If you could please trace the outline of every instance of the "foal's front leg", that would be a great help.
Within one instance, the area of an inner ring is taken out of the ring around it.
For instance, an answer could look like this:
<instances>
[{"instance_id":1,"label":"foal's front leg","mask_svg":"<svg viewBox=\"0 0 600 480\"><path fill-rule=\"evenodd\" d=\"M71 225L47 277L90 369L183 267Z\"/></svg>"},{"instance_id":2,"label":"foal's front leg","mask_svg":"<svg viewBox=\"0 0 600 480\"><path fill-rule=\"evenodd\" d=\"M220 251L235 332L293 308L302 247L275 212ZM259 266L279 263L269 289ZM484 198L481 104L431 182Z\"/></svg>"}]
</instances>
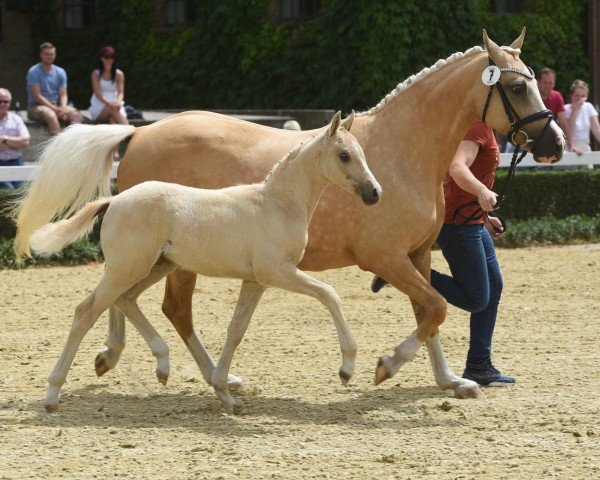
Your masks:
<instances>
[{"instance_id":1,"label":"foal's front leg","mask_svg":"<svg viewBox=\"0 0 600 480\"><path fill-rule=\"evenodd\" d=\"M318 300L327 307L332 317L337 331L343 362L339 372L340 379L345 386L355 372L355 361L357 346L350 329L344 318L341 307L341 301L336 291L330 285L319 281L302 271L295 266L290 264L289 268L271 274L268 284L270 285L310 296Z\"/></svg>"},{"instance_id":2,"label":"foal's front leg","mask_svg":"<svg viewBox=\"0 0 600 480\"><path fill-rule=\"evenodd\" d=\"M267 287L256 282L244 280L242 284L238 300L232 320L228 327L227 336L225 344L218 363L212 375L212 384L217 395L226 406L231 406L235 405L235 401L229 392L227 383L228 373L235 350L243 338L255 309Z\"/></svg>"}]
</instances>

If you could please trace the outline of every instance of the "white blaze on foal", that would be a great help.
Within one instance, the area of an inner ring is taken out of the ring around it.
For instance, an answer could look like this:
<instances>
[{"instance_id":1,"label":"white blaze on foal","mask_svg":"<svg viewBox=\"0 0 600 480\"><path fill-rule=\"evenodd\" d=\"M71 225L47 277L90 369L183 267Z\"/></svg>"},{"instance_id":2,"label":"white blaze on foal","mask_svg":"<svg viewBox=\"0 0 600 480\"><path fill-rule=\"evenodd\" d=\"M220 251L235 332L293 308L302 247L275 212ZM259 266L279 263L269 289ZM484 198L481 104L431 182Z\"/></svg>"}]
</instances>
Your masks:
<instances>
[{"instance_id":1,"label":"white blaze on foal","mask_svg":"<svg viewBox=\"0 0 600 480\"><path fill-rule=\"evenodd\" d=\"M234 352L243 337L255 308L267 286L274 286L315 297L330 310L338 334L343 360L339 375L344 384L354 373L356 345L342 312L340 299L332 287L311 277L297 268L306 247L308 223L326 184L333 183L358 196L368 205L378 203L381 193L381 188L367 166L362 148L349 131L355 114L342 121L339 111L326 130L298 147L277 164L262 183L215 190L199 189L161 182L142 183L114 197L104 198L88 203L69 219L47 224L31 235L31 246L39 254L50 255L87 233L100 213L105 212L101 233L101 241L106 263L104 274L98 286L76 309L71 330L58 362L51 375L45 406L48 411L57 411L59 392L81 341L103 311L114 305L125 314L139 331L157 359L157 377L165 384L169 375L168 348L138 307L137 299L143 291L177 268L207 275L236 278L243 280L238 301L218 365L210 367L209 381L224 404L232 406L235 402L228 389L228 383L240 379L227 377ZM53 141L69 141L69 129ZM81 126L69 127L75 136Z\"/></svg>"}]
</instances>

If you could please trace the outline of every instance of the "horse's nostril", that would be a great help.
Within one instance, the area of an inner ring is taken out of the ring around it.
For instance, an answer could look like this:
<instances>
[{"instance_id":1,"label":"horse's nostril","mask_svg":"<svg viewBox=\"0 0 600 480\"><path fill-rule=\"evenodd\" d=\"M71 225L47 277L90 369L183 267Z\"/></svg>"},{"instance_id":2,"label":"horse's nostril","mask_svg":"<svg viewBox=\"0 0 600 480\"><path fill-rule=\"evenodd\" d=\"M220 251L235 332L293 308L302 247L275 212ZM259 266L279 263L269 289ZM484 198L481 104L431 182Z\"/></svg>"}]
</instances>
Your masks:
<instances>
[{"instance_id":1,"label":"horse's nostril","mask_svg":"<svg viewBox=\"0 0 600 480\"><path fill-rule=\"evenodd\" d=\"M373 189L373 197L376 201L377 200L379 199L379 191L377 189Z\"/></svg>"}]
</instances>

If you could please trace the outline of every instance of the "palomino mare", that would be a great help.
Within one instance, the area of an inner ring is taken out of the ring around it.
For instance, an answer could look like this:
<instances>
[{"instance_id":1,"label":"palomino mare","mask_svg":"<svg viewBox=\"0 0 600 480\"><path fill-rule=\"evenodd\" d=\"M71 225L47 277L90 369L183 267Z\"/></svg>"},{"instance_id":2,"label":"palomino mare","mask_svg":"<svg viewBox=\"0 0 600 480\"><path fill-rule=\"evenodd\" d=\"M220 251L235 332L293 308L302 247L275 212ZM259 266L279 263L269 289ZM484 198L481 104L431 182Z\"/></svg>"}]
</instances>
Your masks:
<instances>
[{"instance_id":1,"label":"palomino mare","mask_svg":"<svg viewBox=\"0 0 600 480\"><path fill-rule=\"evenodd\" d=\"M396 347L394 356L383 356L376 370L376 384L390 377L426 342L436 381L441 389L452 389L459 397L476 397L482 393L477 385L453 374L444 357L437 329L446 317L446 301L430 285L430 251L443 221L444 206L442 180L459 143L470 125L486 112L486 124L502 132L508 132L512 125L499 93L483 83L482 75L492 60L502 70L497 86L501 86L519 119L544 110L536 83L519 57L526 29L509 47L500 47L483 34L485 49L474 47L463 53L456 53L402 82L376 106L356 117L352 130L365 152L370 166L386 193L377 206L368 210L338 188L328 187L323 194L310 224L307 248L299 267L304 270L317 271L354 265L379 275L410 297L418 325L417 329ZM121 126L121 134L108 138L99 134L82 139L79 146L86 156L102 143L117 143L132 135L118 172L118 188L124 190L144 181L154 179L207 188L216 188L259 181L277 160L295 144L314 135L314 131L297 132L270 128L207 112L186 112L138 129ZM202 372L209 371L214 363L195 334L192 321L191 299L196 279L193 273L177 271L167 277L163 310L185 342ZM520 127L532 141L524 146L538 161L552 162L561 159L565 141L563 133L554 122L538 119ZM125 342L123 315L111 308L110 329L106 344L96 359L96 371L100 375L116 365ZM28 253L28 238L35 228L49 221L57 210L68 207L38 201L44 208L35 222L19 231L15 241L17 252ZM97 185L91 177L88 192L92 196ZM100 167L81 160L90 169Z\"/></svg>"},{"instance_id":2,"label":"palomino mare","mask_svg":"<svg viewBox=\"0 0 600 480\"><path fill-rule=\"evenodd\" d=\"M325 186L332 183L360 197L365 204L372 205L380 200L381 188L368 168L361 147L349 131L354 115L344 121L344 128L340 128L341 115L338 111L327 130L297 147L275 166L265 181L258 184L235 186L217 190L197 189L176 184L152 181L142 183L114 197L103 198L87 204L70 218L47 224L35 232L31 238L32 249L41 255L50 255L89 232L99 214L106 211L100 235L106 262L103 276L99 284L77 308L69 336L59 360L50 377L45 407L50 412L58 411L58 395L81 340L102 312L114 304L132 321L150 347L157 360L157 377L165 383L169 373L168 348L140 310L136 300L142 292L177 268L207 275L243 279L238 301L219 362L209 378L219 398L227 407L236 404L227 387L228 373L235 349L243 337L255 308L267 286L275 286L317 298L330 310L338 333L343 359L340 376L345 384L354 373L356 344L342 314L340 299L332 287L311 277L297 268L306 246L309 221ZM52 141L54 148L68 151L70 140L85 132L87 126L80 125L71 127ZM41 160L60 170L61 156ZM107 163L112 163L112 150L110 146L103 151Z\"/></svg>"}]
</instances>

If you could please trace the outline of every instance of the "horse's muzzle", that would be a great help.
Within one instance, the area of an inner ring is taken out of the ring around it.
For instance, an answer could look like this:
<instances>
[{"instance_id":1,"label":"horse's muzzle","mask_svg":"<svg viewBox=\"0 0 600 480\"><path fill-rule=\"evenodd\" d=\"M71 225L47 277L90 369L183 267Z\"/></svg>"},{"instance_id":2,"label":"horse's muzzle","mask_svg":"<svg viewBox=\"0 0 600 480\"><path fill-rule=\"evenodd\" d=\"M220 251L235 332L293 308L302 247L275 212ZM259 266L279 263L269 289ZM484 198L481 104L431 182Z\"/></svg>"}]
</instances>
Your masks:
<instances>
[{"instance_id":1,"label":"horse's muzzle","mask_svg":"<svg viewBox=\"0 0 600 480\"><path fill-rule=\"evenodd\" d=\"M357 187L364 204L367 205L373 205L379 202L382 192L381 186L377 184L372 184L371 183Z\"/></svg>"},{"instance_id":2,"label":"horse's muzzle","mask_svg":"<svg viewBox=\"0 0 600 480\"><path fill-rule=\"evenodd\" d=\"M563 132L554 121L552 121L550 127L545 130L542 136L535 144L531 152L537 162L544 163L555 163L562 159L566 143L566 138Z\"/></svg>"}]
</instances>

